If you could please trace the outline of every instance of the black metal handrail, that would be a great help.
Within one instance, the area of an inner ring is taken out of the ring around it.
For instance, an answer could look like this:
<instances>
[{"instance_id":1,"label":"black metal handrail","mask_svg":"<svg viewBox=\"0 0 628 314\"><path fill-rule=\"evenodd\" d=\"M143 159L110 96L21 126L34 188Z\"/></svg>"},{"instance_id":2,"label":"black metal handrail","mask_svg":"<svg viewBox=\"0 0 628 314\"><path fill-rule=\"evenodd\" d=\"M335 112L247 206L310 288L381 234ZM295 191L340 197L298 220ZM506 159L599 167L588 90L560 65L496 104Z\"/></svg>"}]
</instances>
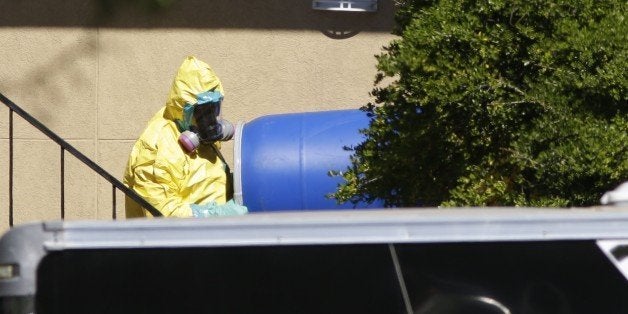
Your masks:
<instances>
[{"instance_id":1,"label":"black metal handrail","mask_svg":"<svg viewBox=\"0 0 628 314\"><path fill-rule=\"evenodd\" d=\"M13 112L17 114L55 142L60 146L61 174L60 184L61 196L61 219L65 218L64 172L65 168L64 164L65 160L65 151L69 152L77 158L81 162L89 167L102 177L112 184L112 219L117 219L116 214L116 189L118 189L156 217L162 216L162 214L143 198L136 193L110 174L105 170L60 137L1 93L0 94L0 101L6 105L10 110L9 115L9 225L13 227L13 220L14 216L13 209Z\"/></svg>"}]
</instances>

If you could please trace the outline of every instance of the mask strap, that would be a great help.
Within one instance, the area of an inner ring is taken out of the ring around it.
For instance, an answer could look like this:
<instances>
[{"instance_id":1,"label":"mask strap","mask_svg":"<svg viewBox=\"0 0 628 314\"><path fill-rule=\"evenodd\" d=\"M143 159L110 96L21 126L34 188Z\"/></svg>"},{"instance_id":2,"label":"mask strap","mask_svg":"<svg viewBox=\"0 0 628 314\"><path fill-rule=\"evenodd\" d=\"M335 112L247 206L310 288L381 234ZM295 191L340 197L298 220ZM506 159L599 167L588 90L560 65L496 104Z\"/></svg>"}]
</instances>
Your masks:
<instances>
[{"instance_id":1,"label":"mask strap","mask_svg":"<svg viewBox=\"0 0 628 314\"><path fill-rule=\"evenodd\" d=\"M201 105L209 103L219 103L223 100L224 96L219 91L215 91L211 90L210 91L204 92L197 95L197 105Z\"/></svg>"},{"instance_id":2,"label":"mask strap","mask_svg":"<svg viewBox=\"0 0 628 314\"><path fill-rule=\"evenodd\" d=\"M183 120L176 120L176 123L178 127L180 132L182 132L190 129L192 119L194 110L194 105L187 103L186 104L183 109Z\"/></svg>"}]
</instances>

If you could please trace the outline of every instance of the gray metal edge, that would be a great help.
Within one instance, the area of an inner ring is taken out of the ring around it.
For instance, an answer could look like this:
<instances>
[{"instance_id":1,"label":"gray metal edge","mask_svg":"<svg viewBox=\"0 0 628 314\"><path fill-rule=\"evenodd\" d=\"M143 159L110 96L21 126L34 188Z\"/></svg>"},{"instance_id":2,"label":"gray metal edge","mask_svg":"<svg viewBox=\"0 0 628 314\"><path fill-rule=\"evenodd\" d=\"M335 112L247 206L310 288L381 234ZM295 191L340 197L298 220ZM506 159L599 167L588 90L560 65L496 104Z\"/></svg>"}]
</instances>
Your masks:
<instances>
[{"instance_id":1,"label":"gray metal edge","mask_svg":"<svg viewBox=\"0 0 628 314\"><path fill-rule=\"evenodd\" d=\"M199 247L208 246L284 245L375 243L427 243L452 242L527 241L628 239L628 208L603 207L580 209L496 208L422 209L331 211L255 213L234 217L218 217L211 219L141 219L117 221L73 221L45 223L45 231L56 234L43 244L47 250L95 248Z\"/></svg>"}]
</instances>

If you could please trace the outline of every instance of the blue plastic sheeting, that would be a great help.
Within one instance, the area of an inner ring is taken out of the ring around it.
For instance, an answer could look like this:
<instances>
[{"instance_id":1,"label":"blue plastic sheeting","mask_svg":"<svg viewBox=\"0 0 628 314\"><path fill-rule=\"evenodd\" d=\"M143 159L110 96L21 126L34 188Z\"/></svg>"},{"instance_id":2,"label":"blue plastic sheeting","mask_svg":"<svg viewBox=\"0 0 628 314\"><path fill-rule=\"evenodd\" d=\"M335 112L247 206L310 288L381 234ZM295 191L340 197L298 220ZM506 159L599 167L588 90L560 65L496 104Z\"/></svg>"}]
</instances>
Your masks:
<instances>
[{"instance_id":1,"label":"blue plastic sheeting","mask_svg":"<svg viewBox=\"0 0 628 314\"><path fill-rule=\"evenodd\" d=\"M241 184L243 204L252 212L260 211L309 210L336 209L372 208L382 208L382 201L371 204L362 203L355 205L350 203L340 204L325 196L336 191L338 185L344 180L340 177L333 177L329 175L330 170L343 171L350 165L351 150L345 149L363 142L364 136L358 131L368 127L369 120L365 112L358 110L339 110L332 111L274 115L261 117L245 124L241 132L241 156L234 156L241 159Z\"/></svg>"}]
</instances>

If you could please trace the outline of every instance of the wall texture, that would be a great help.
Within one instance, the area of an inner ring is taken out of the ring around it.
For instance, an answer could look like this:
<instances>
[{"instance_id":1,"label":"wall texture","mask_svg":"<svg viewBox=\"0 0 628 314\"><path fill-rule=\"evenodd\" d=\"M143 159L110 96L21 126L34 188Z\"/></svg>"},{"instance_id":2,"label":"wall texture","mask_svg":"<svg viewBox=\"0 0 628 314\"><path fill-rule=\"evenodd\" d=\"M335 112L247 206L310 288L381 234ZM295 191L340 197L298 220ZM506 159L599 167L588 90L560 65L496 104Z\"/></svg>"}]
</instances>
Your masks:
<instances>
[{"instance_id":1,"label":"wall texture","mask_svg":"<svg viewBox=\"0 0 628 314\"><path fill-rule=\"evenodd\" d=\"M131 147L150 117L163 105L177 68L187 55L194 55L210 64L221 78L225 89L224 116L231 121L248 121L266 114L356 108L369 102L375 73L375 56L392 38L394 8L391 0L379 0L379 11L372 13L313 11L309 0L174 0L167 9L155 10L141 4L147 1L97 0L28 0L18 1L0 0L0 91L105 169L120 179ZM13 203L15 224L38 220L59 218L61 205L60 186L60 148L22 119L14 115ZM110 219L112 215L113 186L65 152L65 203L66 219ZM9 111L5 106L0 106L0 208L0 230L8 229L9 179ZM124 203L122 194L117 192L115 208L119 217L123 217ZM228 160L232 160L232 143L222 148Z\"/></svg>"}]
</instances>

